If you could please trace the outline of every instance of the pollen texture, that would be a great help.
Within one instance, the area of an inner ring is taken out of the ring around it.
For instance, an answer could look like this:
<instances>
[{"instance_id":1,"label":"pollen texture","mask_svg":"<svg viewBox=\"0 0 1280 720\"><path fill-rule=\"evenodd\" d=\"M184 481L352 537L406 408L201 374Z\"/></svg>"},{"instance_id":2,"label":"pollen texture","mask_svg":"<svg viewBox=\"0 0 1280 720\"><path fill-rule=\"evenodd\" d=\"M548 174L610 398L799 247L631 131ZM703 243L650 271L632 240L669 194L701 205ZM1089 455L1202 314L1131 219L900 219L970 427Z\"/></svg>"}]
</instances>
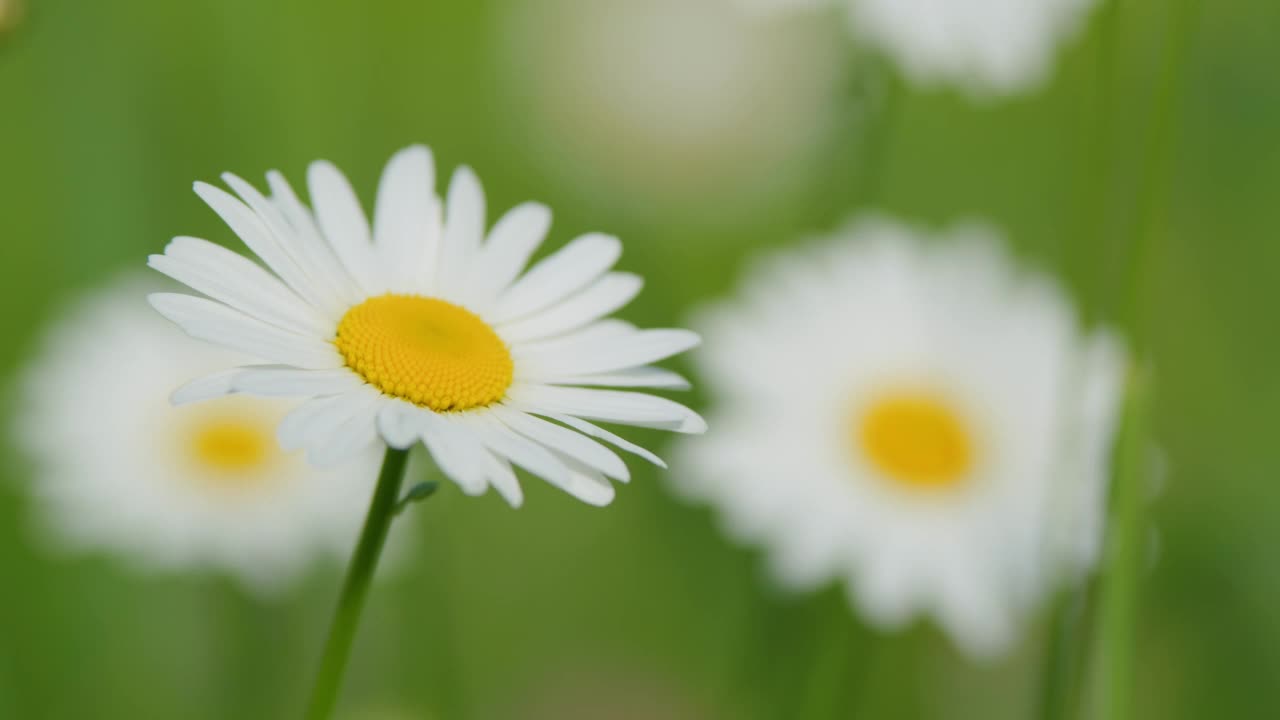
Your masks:
<instances>
[{"instance_id":1,"label":"pollen texture","mask_svg":"<svg viewBox=\"0 0 1280 720\"><path fill-rule=\"evenodd\" d=\"M401 398L438 412L467 410L492 404L504 396L513 379L513 362L508 349L492 328L472 312L443 300L410 295L387 294L369 299L349 310L339 324L335 344L348 366L385 394Z\"/></svg>"}]
</instances>

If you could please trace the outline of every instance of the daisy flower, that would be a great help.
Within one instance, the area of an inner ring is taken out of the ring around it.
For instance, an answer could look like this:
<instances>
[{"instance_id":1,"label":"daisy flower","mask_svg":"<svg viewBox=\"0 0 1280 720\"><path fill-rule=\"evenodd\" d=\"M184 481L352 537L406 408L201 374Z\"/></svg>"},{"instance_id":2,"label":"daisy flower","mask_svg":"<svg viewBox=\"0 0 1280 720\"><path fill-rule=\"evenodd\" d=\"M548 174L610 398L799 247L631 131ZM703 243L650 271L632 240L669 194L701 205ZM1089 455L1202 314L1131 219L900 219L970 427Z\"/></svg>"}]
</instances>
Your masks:
<instances>
[{"instance_id":1,"label":"daisy flower","mask_svg":"<svg viewBox=\"0 0 1280 720\"><path fill-rule=\"evenodd\" d=\"M833 580L846 582L851 601L881 627L896 627L921 614L933 615L963 649L980 657L1007 647L1020 620L1054 584L1095 565L1103 526L1109 448L1115 432L1124 360L1115 340L1106 333L1083 334L1063 293L1046 278L1017 271L1002 251L995 232L979 224L962 225L927 241L923 232L884 219L870 219L852 224L818 247L778 256L749 276L742 299L711 309L698 325L710 342L698 359L716 401L713 434L682 446L681 490L716 507L731 535L764 547L777 577L789 587L809 589Z\"/></svg>"},{"instance_id":2,"label":"daisy flower","mask_svg":"<svg viewBox=\"0 0 1280 720\"><path fill-rule=\"evenodd\" d=\"M238 197L201 182L194 188L266 267L202 239L178 237L150 265L207 297L167 293L150 295L151 305L191 335L250 354L262 364L227 368L192 382L174 393L176 404L240 394L304 399L279 423L278 436L284 449L304 448L311 462L325 466L373 448L426 446L441 470L468 494L482 494L490 485L514 507L523 501L513 464L591 504L606 505L615 495L609 479L628 481L628 468L604 442L662 464L655 456L593 423L599 421L691 433L705 430L702 418L680 404L632 389L687 387L680 375L650 365L695 346L698 336L684 329L641 329L606 316L628 303L642 288L639 276L611 271L622 250L617 237L586 233L524 270L549 229L550 211L532 202L509 210L486 234L485 199L478 178L464 166L454 174L444 201L436 197L433 157L426 147L410 147L391 158L380 181L372 227L346 178L329 162L312 163L307 179L313 209L305 206L279 172L268 173L269 196L230 173L222 177Z\"/></svg>"},{"instance_id":3,"label":"daisy flower","mask_svg":"<svg viewBox=\"0 0 1280 720\"><path fill-rule=\"evenodd\" d=\"M126 277L83 300L52 329L24 377L14 431L34 467L32 491L54 540L78 549L105 548L159 568L209 567L231 573L250 589L267 594L282 589L319 557L342 561L349 553L379 458L372 452L355 453L345 465L326 470L313 469L296 453L285 453L276 444L273 425L288 411L278 399L231 397L176 410L167 402L170 391L187 378L245 360L241 355L188 339L141 302L158 284Z\"/></svg>"},{"instance_id":4,"label":"daisy flower","mask_svg":"<svg viewBox=\"0 0 1280 720\"><path fill-rule=\"evenodd\" d=\"M502 68L513 110L524 118L522 143L550 173L559 174L598 203L626 203L628 213L686 213L705 223L716 207L731 221L746 222L744 214L756 214L800 183L816 168L837 121L845 91L843 33L811 17L792 22L760 22L729 0L536 0L510 4L501 24Z\"/></svg>"},{"instance_id":5,"label":"daisy flower","mask_svg":"<svg viewBox=\"0 0 1280 720\"><path fill-rule=\"evenodd\" d=\"M928 85L942 83L954 84L980 95L1012 93L1037 87L1049 77L1057 45L1080 31L1097 0L834 0L847 11L849 27L858 39L890 55L914 81ZM756 9L782 11L813 7L814 0L739 0Z\"/></svg>"}]
</instances>

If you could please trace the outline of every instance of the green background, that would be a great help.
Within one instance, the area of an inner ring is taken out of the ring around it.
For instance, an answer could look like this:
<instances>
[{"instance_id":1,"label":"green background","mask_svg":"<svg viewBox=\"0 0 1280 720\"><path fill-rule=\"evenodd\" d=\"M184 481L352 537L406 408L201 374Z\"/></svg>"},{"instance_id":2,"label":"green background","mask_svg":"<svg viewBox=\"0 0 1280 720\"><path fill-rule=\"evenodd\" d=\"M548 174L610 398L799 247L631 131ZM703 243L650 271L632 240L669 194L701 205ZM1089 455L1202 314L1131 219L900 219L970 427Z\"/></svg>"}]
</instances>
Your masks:
<instances>
[{"instance_id":1,"label":"green background","mask_svg":"<svg viewBox=\"0 0 1280 720\"><path fill-rule=\"evenodd\" d=\"M723 197L696 214L640 212L633 197L596 204L533 158L499 70L502 4L492 0L447 3L220 0L36 0L0 45L0 377L11 378L68 295L142 263L176 233L230 241L230 234L190 191L190 183L230 169L250 179L275 166L299 182L308 160L335 160L368 202L385 158L410 142L430 143L443 173L465 161L483 178L492 214L529 198L556 210L551 247L589 229L617 233L627 242L622 268L646 275L649 289L622 315L641 324L678 325L687 307L726 293L752 253L837 224L851 211L869 204L926 224L977 215L1003 226L1026 262L1056 271L1093 321L1118 322L1130 249L1141 212L1162 47L1175 1L1126 0L1112 21L1095 12L1087 32L1062 51L1051 86L1021 98L976 104L950 91L910 91L890 74L878 121L836 129L817 167L748 223ZM531 480L525 509L513 512L492 494L474 501L449 488L421 507L406 569L376 588L357 646L342 705L349 716L475 718L578 717L553 707L560 696L597 698L581 717L633 717L600 705L686 704L688 718L806 718L830 697L850 717L1022 718L1033 708L1043 627L1031 627L1020 650L993 665L967 663L929 624L888 636L860 626L833 590L808 598L781 598L768 589L757 554L724 541L709 511L684 506L665 493L658 473L633 462L636 477L609 510L592 509ZM1143 265L1142 304L1157 373L1155 421L1168 475L1154 505L1156 562L1143 584L1138 671L1140 718L1270 717L1280 705L1280 509L1279 324L1280 210L1280 3L1203 2L1170 118L1170 160L1158 174L1153 246ZM258 602L216 576L147 576L110 557L48 555L34 539L23 459L5 449L0 491L0 718L274 718L295 716L306 691L339 577L323 573L276 602ZM874 63L851 68L847 100L855 102ZM666 438L641 431L635 438L659 449Z\"/></svg>"}]
</instances>

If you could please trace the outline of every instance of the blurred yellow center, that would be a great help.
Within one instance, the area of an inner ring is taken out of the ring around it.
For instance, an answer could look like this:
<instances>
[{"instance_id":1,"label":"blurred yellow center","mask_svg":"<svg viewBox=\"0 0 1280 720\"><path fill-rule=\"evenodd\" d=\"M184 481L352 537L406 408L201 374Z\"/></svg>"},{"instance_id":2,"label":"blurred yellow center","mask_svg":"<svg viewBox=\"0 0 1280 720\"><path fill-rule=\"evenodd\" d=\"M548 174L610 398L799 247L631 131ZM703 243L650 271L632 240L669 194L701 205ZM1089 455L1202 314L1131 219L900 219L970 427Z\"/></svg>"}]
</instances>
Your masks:
<instances>
[{"instance_id":1,"label":"blurred yellow center","mask_svg":"<svg viewBox=\"0 0 1280 720\"><path fill-rule=\"evenodd\" d=\"M261 468L279 452L270 428L255 423L230 419L212 419L199 424L194 429L192 440L192 452L196 461L205 468L230 473L244 473Z\"/></svg>"},{"instance_id":2,"label":"blurred yellow center","mask_svg":"<svg viewBox=\"0 0 1280 720\"><path fill-rule=\"evenodd\" d=\"M368 382L386 393L438 411L466 410L492 404L503 397L513 378L513 362L508 349L492 328L472 312L442 300L418 296L389 294L369 299L348 311L339 324L336 345L346 363Z\"/></svg>"},{"instance_id":3,"label":"blurred yellow center","mask_svg":"<svg viewBox=\"0 0 1280 720\"><path fill-rule=\"evenodd\" d=\"M920 489L940 489L958 484L972 467L974 453L973 440L963 419L943 397L927 392L900 392L885 395L861 411L855 423L856 444L875 467L890 478L905 486Z\"/></svg>"}]
</instances>

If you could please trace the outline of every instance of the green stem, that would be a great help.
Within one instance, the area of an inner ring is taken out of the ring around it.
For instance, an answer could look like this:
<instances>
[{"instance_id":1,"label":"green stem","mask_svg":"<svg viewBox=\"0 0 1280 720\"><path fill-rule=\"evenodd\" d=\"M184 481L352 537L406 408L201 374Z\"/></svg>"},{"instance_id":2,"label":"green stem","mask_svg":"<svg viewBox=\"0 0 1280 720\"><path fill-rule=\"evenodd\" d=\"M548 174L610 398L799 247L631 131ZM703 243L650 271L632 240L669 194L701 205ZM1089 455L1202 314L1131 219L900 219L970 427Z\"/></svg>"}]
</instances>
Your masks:
<instances>
[{"instance_id":1,"label":"green stem","mask_svg":"<svg viewBox=\"0 0 1280 720\"><path fill-rule=\"evenodd\" d=\"M1117 484L1113 490L1110 526L1112 530L1107 549L1105 582L1101 610L1102 657L1106 670L1102 678L1103 718L1110 720L1126 720L1132 717L1137 633L1136 628L1139 582L1143 570L1145 554L1144 489L1148 410L1145 372L1138 368L1131 375L1125 405L1123 429L1117 453Z\"/></svg>"},{"instance_id":2,"label":"green stem","mask_svg":"<svg viewBox=\"0 0 1280 720\"><path fill-rule=\"evenodd\" d=\"M1055 605L1050 625L1051 633L1044 663L1040 699L1040 710L1039 717L1043 720L1068 720L1076 715L1079 684L1079 662L1083 654L1084 638L1081 631L1088 603L1089 585L1087 581L1081 581L1077 586L1064 592Z\"/></svg>"},{"instance_id":3,"label":"green stem","mask_svg":"<svg viewBox=\"0 0 1280 720\"><path fill-rule=\"evenodd\" d=\"M325 720L330 717L336 701L354 637L372 578L398 504L409 451L388 448L355 553L350 563L328 636L306 716L307 720Z\"/></svg>"},{"instance_id":4,"label":"green stem","mask_svg":"<svg viewBox=\"0 0 1280 720\"><path fill-rule=\"evenodd\" d=\"M1129 331L1136 363L1129 377L1111 504L1111 512L1101 611L1101 640L1105 672L1102 678L1102 717L1106 720L1130 720L1135 711L1134 692L1140 578L1144 569L1146 545L1145 496L1150 415L1149 370L1150 353L1145 302L1151 262L1168 228L1167 208L1170 195L1177 110L1182 93L1186 58L1199 10L1199 0L1180 0L1174 8L1171 27L1164 44L1164 55L1149 129L1137 222L1134 229L1123 315Z\"/></svg>"},{"instance_id":5,"label":"green stem","mask_svg":"<svg viewBox=\"0 0 1280 720\"><path fill-rule=\"evenodd\" d=\"M1173 171L1173 149L1177 126L1177 112L1183 92L1186 56L1199 12L1199 0L1180 0L1176 3L1170 29L1164 43L1164 51L1151 119L1146 135L1147 141L1136 225L1133 230L1123 318L1128 326L1134 347L1139 356L1146 351L1147 322L1143 308L1143 298L1147 289L1150 261L1156 249L1156 245L1168 232L1168 207Z\"/></svg>"}]
</instances>

